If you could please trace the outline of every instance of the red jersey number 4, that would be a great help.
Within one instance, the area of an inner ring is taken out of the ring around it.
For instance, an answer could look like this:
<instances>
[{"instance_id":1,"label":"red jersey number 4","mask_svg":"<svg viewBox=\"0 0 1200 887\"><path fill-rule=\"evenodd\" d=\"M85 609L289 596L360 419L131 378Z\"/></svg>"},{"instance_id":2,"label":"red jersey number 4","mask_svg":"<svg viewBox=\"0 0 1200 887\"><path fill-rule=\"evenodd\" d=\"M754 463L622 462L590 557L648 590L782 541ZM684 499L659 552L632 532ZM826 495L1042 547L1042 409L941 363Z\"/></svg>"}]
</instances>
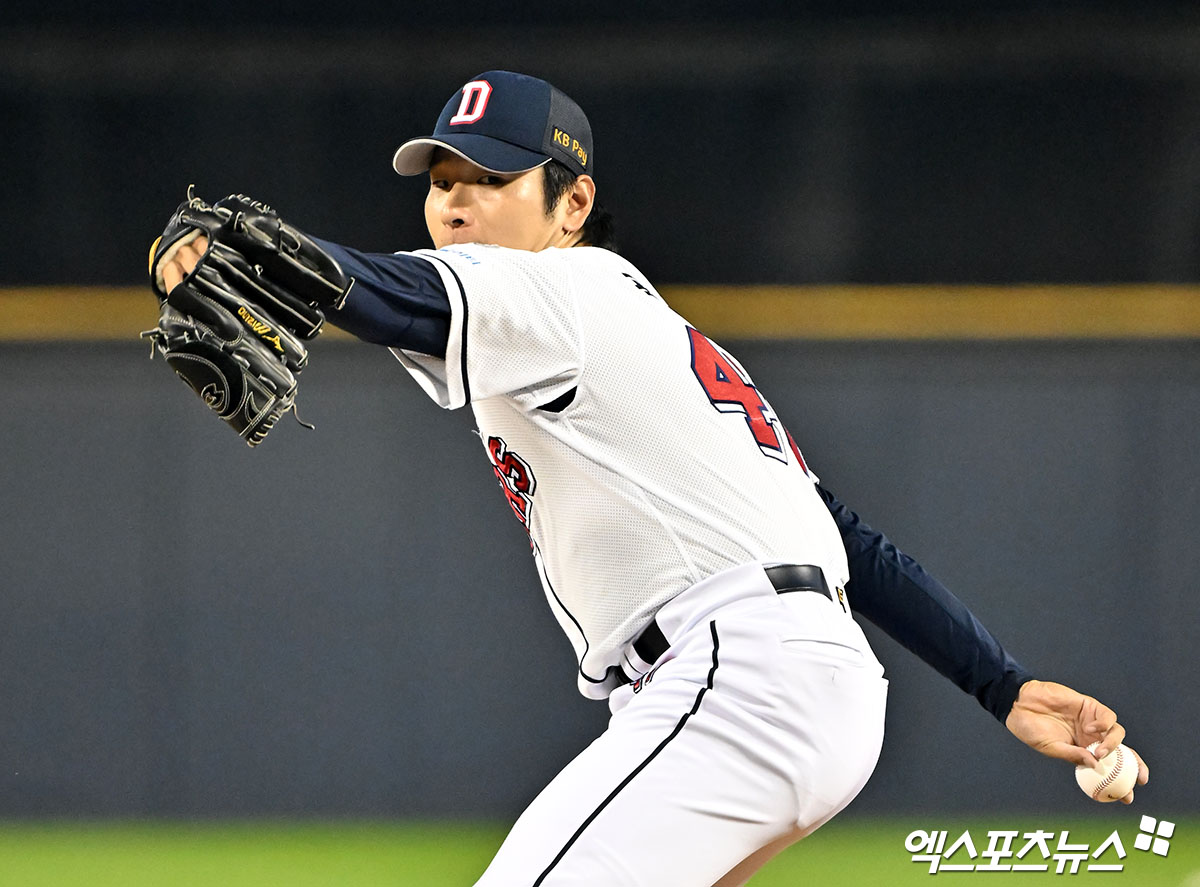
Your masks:
<instances>
[{"instance_id":1,"label":"red jersey number 4","mask_svg":"<svg viewBox=\"0 0 1200 887\"><path fill-rule=\"evenodd\" d=\"M802 470L809 474L804 458L790 434L783 426L771 408L759 394L748 374L732 358L696 329L689 327L693 372L714 407L722 413L741 413L761 453L787 463L787 450L792 453Z\"/></svg>"}]
</instances>

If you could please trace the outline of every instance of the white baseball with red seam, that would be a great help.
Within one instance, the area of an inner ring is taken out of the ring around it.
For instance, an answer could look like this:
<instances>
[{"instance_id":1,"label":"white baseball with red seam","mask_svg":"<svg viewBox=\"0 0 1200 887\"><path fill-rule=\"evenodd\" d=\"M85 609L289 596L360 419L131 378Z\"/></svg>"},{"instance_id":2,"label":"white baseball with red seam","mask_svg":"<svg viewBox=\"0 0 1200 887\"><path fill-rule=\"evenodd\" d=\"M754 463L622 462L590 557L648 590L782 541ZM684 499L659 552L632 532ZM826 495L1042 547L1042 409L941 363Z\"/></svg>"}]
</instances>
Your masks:
<instances>
[{"instance_id":1,"label":"white baseball with red seam","mask_svg":"<svg viewBox=\"0 0 1200 887\"><path fill-rule=\"evenodd\" d=\"M1097 767L1077 766L1075 773L1076 780L1082 790L1094 800L1105 803L1119 800L1128 794L1134 788L1138 774L1138 763L1135 755L1130 749L1122 744L1100 759ZM1088 746L1088 751L1094 753L1100 742L1094 742Z\"/></svg>"}]
</instances>

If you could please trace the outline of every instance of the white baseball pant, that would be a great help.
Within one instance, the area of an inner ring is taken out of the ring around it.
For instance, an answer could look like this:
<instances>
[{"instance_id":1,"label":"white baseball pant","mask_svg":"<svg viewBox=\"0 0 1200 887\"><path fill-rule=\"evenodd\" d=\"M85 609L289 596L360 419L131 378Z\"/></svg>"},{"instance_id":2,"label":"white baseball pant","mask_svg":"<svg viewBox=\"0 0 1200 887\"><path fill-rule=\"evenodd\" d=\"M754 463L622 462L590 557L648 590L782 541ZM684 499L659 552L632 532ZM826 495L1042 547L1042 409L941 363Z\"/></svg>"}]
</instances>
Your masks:
<instances>
[{"instance_id":1,"label":"white baseball pant","mask_svg":"<svg viewBox=\"0 0 1200 887\"><path fill-rule=\"evenodd\" d=\"M605 732L569 763L521 815L476 887L731 887L742 884L772 856L828 821L859 793L875 767L882 744L887 681L860 628L837 603L815 592L776 593L759 564L747 564L706 579L666 604L655 619L672 646L640 680L617 689L609 699L611 718Z\"/></svg>"}]
</instances>

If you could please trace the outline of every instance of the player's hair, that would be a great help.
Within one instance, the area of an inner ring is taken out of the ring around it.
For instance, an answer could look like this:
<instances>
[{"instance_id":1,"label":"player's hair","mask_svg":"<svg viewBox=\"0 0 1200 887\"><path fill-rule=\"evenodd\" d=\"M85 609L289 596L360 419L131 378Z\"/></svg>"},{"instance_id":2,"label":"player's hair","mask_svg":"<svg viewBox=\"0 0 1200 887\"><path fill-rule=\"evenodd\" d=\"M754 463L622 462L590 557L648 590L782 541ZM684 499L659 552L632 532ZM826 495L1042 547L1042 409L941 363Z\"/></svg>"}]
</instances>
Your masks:
<instances>
[{"instance_id":1,"label":"player's hair","mask_svg":"<svg viewBox=\"0 0 1200 887\"><path fill-rule=\"evenodd\" d=\"M617 253L614 219L610 213L596 201L580 232L582 236L581 244L607 249ZM578 175L556 160L551 160L543 165L545 208L547 215L551 215L564 195L570 190Z\"/></svg>"}]
</instances>

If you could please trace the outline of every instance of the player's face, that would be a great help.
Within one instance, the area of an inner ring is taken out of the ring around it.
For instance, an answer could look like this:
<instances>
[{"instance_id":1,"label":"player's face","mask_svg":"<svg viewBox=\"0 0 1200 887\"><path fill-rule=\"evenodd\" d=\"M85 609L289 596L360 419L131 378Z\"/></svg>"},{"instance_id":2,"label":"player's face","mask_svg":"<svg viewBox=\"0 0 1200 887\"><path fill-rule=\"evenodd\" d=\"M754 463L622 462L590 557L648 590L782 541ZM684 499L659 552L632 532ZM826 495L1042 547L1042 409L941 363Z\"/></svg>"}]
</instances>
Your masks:
<instances>
[{"instance_id":1,"label":"player's face","mask_svg":"<svg viewBox=\"0 0 1200 887\"><path fill-rule=\"evenodd\" d=\"M533 251L566 244L560 211L547 216L544 203L543 172L539 167L523 173L499 174L490 172L448 151L438 149L430 172L430 187L425 203L425 220L435 247L440 248L452 243L483 243Z\"/></svg>"}]
</instances>

